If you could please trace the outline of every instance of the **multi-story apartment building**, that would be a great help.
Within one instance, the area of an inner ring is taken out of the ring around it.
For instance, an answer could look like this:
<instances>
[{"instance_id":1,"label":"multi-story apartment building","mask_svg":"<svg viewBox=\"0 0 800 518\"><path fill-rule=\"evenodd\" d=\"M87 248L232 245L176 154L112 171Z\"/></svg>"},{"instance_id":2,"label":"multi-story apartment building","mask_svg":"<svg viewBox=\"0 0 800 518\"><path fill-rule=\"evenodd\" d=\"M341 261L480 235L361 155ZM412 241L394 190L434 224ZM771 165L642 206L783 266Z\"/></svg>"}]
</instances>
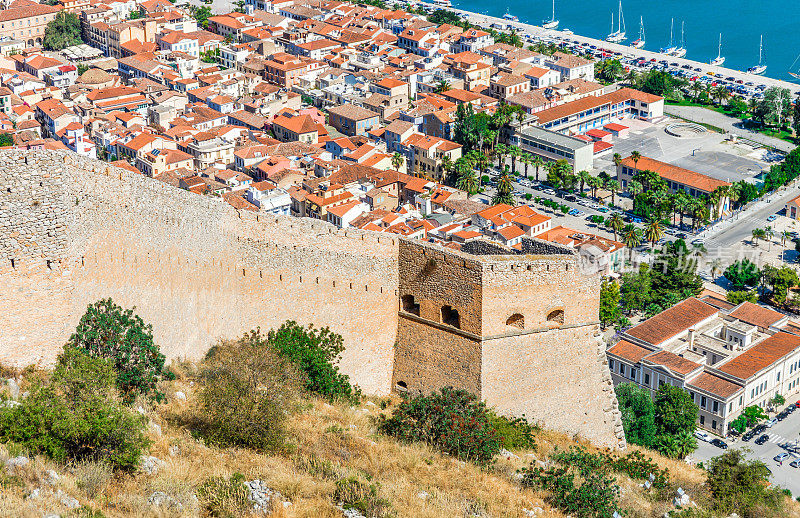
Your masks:
<instances>
[{"instance_id":1,"label":"multi-story apartment building","mask_svg":"<svg viewBox=\"0 0 800 518\"><path fill-rule=\"evenodd\" d=\"M37 3L30 0L15 0L8 7L0 12L0 39L20 40L25 42L28 47L40 46L43 40L46 27L62 9L61 7Z\"/></svg>"}]
</instances>

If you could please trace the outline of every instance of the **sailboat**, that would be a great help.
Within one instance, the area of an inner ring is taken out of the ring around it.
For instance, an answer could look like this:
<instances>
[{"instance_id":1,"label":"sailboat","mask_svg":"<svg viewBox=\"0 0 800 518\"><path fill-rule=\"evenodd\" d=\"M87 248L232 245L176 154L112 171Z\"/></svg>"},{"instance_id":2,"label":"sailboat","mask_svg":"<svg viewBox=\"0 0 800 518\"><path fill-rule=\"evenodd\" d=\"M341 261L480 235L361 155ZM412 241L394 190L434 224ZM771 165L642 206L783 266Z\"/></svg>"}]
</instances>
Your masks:
<instances>
[{"instance_id":1,"label":"sailboat","mask_svg":"<svg viewBox=\"0 0 800 518\"><path fill-rule=\"evenodd\" d=\"M800 70L797 71L799 72L792 72L791 69L793 69L795 65L800 58L800 54L798 56L792 64L789 71L788 72L789 75L796 79L800 80Z\"/></svg>"},{"instance_id":2,"label":"sailboat","mask_svg":"<svg viewBox=\"0 0 800 518\"><path fill-rule=\"evenodd\" d=\"M685 56L687 52L686 48L684 46L684 23L682 20L681 29L681 45L670 54L675 57L681 58Z\"/></svg>"},{"instance_id":3,"label":"sailboat","mask_svg":"<svg viewBox=\"0 0 800 518\"><path fill-rule=\"evenodd\" d=\"M640 17L640 22L639 37L629 45L632 47L637 49L642 48L645 44L645 33L643 23L643 19L644 18Z\"/></svg>"},{"instance_id":4,"label":"sailboat","mask_svg":"<svg viewBox=\"0 0 800 518\"><path fill-rule=\"evenodd\" d=\"M714 66L721 66L723 65L725 61L725 57L721 56L721 34L720 32L719 43L718 52L718 56L710 61L710 64Z\"/></svg>"},{"instance_id":5,"label":"sailboat","mask_svg":"<svg viewBox=\"0 0 800 518\"><path fill-rule=\"evenodd\" d=\"M618 43L626 39L626 34L621 0L619 1L618 16L618 22L617 29L618 30L614 31L613 21L613 11L612 14L612 24L611 29L613 32L606 37L606 41Z\"/></svg>"},{"instance_id":6,"label":"sailboat","mask_svg":"<svg viewBox=\"0 0 800 518\"><path fill-rule=\"evenodd\" d=\"M555 19L555 0L553 0L552 7L552 15L550 20L544 20L542 23L542 27L546 29L553 29L557 28L559 24L559 20Z\"/></svg>"},{"instance_id":7,"label":"sailboat","mask_svg":"<svg viewBox=\"0 0 800 518\"><path fill-rule=\"evenodd\" d=\"M763 57L763 36L762 34L760 39L759 56L759 65L748 68L747 72L753 74L759 75L764 73L768 67L762 63Z\"/></svg>"},{"instance_id":8,"label":"sailboat","mask_svg":"<svg viewBox=\"0 0 800 518\"><path fill-rule=\"evenodd\" d=\"M674 22L674 18L672 18L671 22L670 35L670 39L669 46L661 49L661 53L667 54L670 55L678 48L673 45L673 36Z\"/></svg>"}]
</instances>

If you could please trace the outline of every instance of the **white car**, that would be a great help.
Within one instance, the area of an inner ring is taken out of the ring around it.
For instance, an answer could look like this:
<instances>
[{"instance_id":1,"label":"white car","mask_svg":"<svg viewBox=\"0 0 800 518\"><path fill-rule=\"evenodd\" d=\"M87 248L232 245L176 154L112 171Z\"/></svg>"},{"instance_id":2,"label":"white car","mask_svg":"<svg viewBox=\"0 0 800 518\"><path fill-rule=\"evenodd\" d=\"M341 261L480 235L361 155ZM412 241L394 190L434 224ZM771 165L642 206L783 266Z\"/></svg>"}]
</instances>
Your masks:
<instances>
[{"instance_id":1,"label":"white car","mask_svg":"<svg viewBox=\"0 0 800 518\"><path fill-rule=\"evenodd\" d=\"M777 462L782 462L790 457L790 454L786 452L782 452L775 456L774 459Z\"/></svg>"},{"instance_id":2,"label":"white car","mask_svg":"<svg viewBox=\"0 0 800 518\"><path fill-rule=\"evenodd\" d=\"M711 440L711 436L706 432L700 430L696 430L694 434L696 438L705 442L710 442Z\"/></svg>"},{"instance_id":3,"label":"white car","mask_svg":"<svg viewBox=\"0 0 800 518\"><path fill-rule=\"evenodd\" d=\"M777 418L772 418L764 423L764 425L768 428L770 428L777 424L778 420Z\"/></svg>"}]
</instances>

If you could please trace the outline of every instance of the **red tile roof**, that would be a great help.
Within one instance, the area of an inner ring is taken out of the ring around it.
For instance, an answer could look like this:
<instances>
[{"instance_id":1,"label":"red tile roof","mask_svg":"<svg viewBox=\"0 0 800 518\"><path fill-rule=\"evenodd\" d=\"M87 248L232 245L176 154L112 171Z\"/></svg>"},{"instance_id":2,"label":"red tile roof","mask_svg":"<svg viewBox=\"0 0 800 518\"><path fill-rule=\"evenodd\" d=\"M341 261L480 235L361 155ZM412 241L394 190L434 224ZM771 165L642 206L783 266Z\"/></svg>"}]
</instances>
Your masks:
<instances>
[{"instance_id":1,"label":"red tile roof","mask_svg":"<svg viewBox=\"0 0 800 518\"><path fill-rule=\"evenodd\" d=\"M622 160L621 165L628 167L632 169L642 171L649 170L654 172L664 179L698 189L709 194L719 187L732 185L729 182L718 180L709 176L676 166L647 157L641 156L636 163L630 156Z\"/></svg>"},{"instance_id":2,"label":"red tile roof","mask_svg":"<svg viewBox=\"0 0 800 518\"><path fill-rule=\"evenodd\" d=\"M730 313L731 316L750 324L763 328L767 328L784 318L784 315L774 310L749 302L743 302L740 306Z\"/></svg>"},{"instance_id":3,"label":"red tile roof","mask_svg":"<svg viewBox=\"0 0 800 518\"><path fill-rule=\"evenodd\" d=\"M782 332L778 332L755 345L738 356L717 367L720 371L744 380L748 379L759 372L800 347L800 336Z\"/></svg>"},{"instance_id":4,"label":"red tile roof","mask_svg":"<svg viewBox=\"0 0 800 518\"><path fill-rule=\"evenodd\" d=\"M693 297L683 301L626 331L626 334L652 344L657 345L681 333L718 312L718 309Z\"/></svg>"}]
</instances>

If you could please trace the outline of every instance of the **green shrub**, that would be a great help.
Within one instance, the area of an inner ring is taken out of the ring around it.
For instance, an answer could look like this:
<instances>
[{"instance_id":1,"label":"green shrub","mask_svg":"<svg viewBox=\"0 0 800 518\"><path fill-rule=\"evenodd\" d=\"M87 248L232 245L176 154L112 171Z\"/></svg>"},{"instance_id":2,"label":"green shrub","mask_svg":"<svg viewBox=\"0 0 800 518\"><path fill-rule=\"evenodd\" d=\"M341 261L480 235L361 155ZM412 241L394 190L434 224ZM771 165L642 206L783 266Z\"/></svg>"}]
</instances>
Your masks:
<instances>
[{"instance_id":1,"label":"green shrub","mask_svg":"<svg viewBox=\"0 0 800 518\"><path fill-rule=\"evenodd\" d=\"M357 511L368 518L377 517L391 516L390 509L390 502L378 496L378 487L374 484L370 484L355 477L348 477L337 480L335 485L334 500L342 505L343 509L353 509Z\"/></svg>"},{"instance_id":2,"label":"green shrub","mask_svg":"<svg viewBox=\"0 0 800 518\"><path fill-rule=\"evenodd\" d=\"M475 396L463 390L446 387L439 392L426 396L422 395L402 401L390 419L382 415L378 419L378 427L381 432L406 442L425 442L444 452L481 465L490 463L494 455L499 452L501 438L490 422L489 412L484 403L476 400Z\"/></svg>"},{"instance_id":3,"label":"green shrub","mask_svg":"<svg viewBox=\"0 0 800 518\"><path fill-rule=\"evenodd\" d=\"M526 419L517 417L508 417L502 416L490 411L489 416L490 423L498 435L500 440L501 446L506 449L536 449L535 432L540 431L539 427L534 424L529 423Z\"/></svg>"},{"instance_id":4,"label":"green shrub","mask_svg":"<svg viewBox=\"0 0 800 518\"><path fill-rule=\"evenodd\" d=\"M306 376L305 387L309 392L320 395L331 400L343 400L354 402L361 396L360 391L352 386L348 376L339 372L337 364L339 356L344 349L343 338L338 334L334 333L327 327L316 329L310 325L305 328L292 321L287 321L278 330L270 330L267 337L269 344L292 362Z\"/></svg>"},{"instance_id":5,"label":"green shrub","mask_svg":"<svg viewBox=\"0 0 800 518\"><path fill-rule=\"evenodd\" d=\"M746 460L743 453L738 450L728 450L720 456L714 458L709 461L707 480L707 484L714 499L713 504L715 509L726 514L734 512L746 518L758 516L773 516L778 514L777 510L782 507L784 498L780 488L768 488L770 473L766 465L758 460Z\"/></svg>"},{"instance_id":6,"label":"green shrub","mask_svg":"<svg viewBox=\"0 0 800 518\"><path fill-rule=\"evenodd\" d=\"M163 400L164 394L156 390L156 383L163 379L172 379L171 373L164 370L165 357L153 342L152 328L130 309L124 309L118 306L110 299L103 299L88 306L77 327L75 332L69 339L68 345L81 349L94 356L111 360L117 372L117 385L127 401L132 401L138 393L149 394L157 401Z\"/></svg>"},{"instance_id":7,"label":"green shrub","mask_svg":"<svg viewBox=\"0 0 800 518\"><path fill-rule=\"evenodd\" d=\"M252 331L239 340L222 342L210 349L202 363L200 398L201 403L200 432L208 441L221 446L237 445L261 451L279 451L285 444L285 423L289 410L294 406L300 394L304 378L292 364L264 340L258 331Z\"/></svg>"},{"instance_id":8,"label":"green shrub","mask_svg":"<svg viewBox=\"0 0 800 518\"><path fill-rule=\"evenodd\" d=\"M144 418L133 413L121 404L115 385L116 374L110 362L100 358L94 358L72 347L65 347L49 382L42 379L35 380L29 396L16 407L0 409L0 442L13 441L33 452L44 454L59 461L72 460L78 461L89 460L108 463L114 469L132 470L137 466L142 453L150 444L144 433Z\"/></svg>"},{"instance_id":9,"label":"green shrub","mask_svg":"<svg viewBox=\"0 0 800 518\"><path fill-rule=\"evenodd\" d=\"M209 515L215 517L234 518L246 515L250 507L247 488L244 483L246 479L241 473L236 473L228 479L221 477L212 477L203 482L197 490L197 496L202 506Z\"/></svg>"},{"instance_id":10,"label":"green shrub","mask_svg":"<svg viewBox=\"0 0 800 518\"><path fill-rule=\"evenodd\" d=\"M523 477L521 481L522 486L548 491L549 495L544 499L551 505L562 511L578 518L609 518L619 507L619 487L613 479L600 472L592 471L578 478L573 467L551 467L544 469L534 466L522 470Z\"/></svg>"}]
</instances>

